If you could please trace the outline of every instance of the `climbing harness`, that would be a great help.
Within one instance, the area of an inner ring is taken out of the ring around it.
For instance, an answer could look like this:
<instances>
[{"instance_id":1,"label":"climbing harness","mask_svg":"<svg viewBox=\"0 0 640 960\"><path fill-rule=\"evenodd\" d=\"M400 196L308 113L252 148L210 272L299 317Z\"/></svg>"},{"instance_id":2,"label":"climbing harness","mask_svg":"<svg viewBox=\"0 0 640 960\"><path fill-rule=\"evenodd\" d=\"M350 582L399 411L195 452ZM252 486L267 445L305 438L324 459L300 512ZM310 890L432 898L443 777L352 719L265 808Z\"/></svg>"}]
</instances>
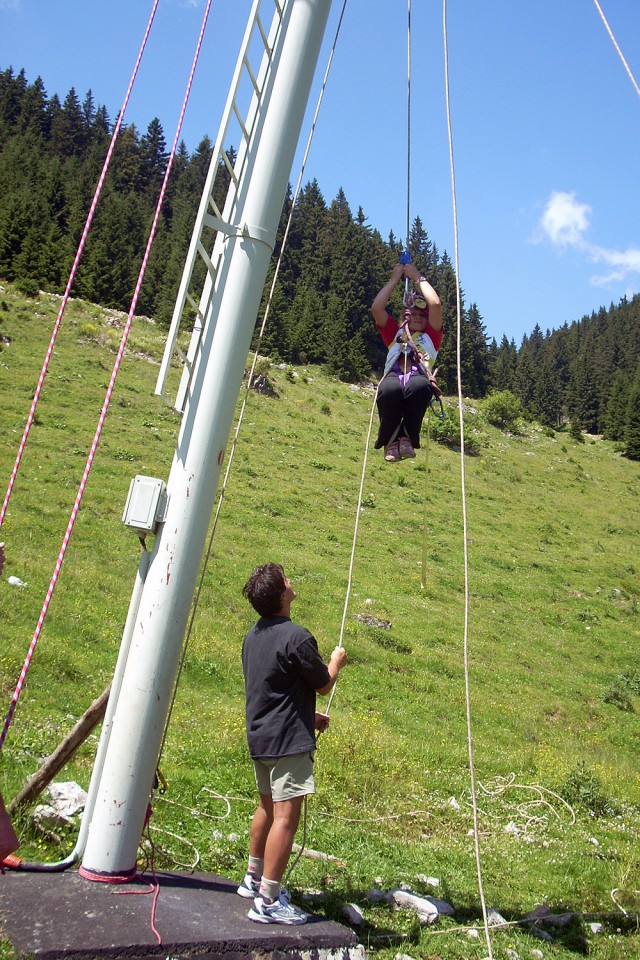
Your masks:
<instances>
[{"instance_id":1,"label":"climbing harness","mask_svg":"<svg viewBox=\"0 0 640 960\"><path fill-rule=\"evenodd\" d=\"M409 329L409 321L405 318L399 327L403 330L403 337L406 347L402 350L405 357L409 356L416 360L422 368L429 381L433 393L432 404L434 399L440 400L440 405L442 409L442 414L444 417L444 411L441 400L442 392L436 381L437 369L432 371L430 359L417 345ZM407 370L405 361L405 375ZM424 298L421 298L425 304Z\"/></svg>"}]
</instances>

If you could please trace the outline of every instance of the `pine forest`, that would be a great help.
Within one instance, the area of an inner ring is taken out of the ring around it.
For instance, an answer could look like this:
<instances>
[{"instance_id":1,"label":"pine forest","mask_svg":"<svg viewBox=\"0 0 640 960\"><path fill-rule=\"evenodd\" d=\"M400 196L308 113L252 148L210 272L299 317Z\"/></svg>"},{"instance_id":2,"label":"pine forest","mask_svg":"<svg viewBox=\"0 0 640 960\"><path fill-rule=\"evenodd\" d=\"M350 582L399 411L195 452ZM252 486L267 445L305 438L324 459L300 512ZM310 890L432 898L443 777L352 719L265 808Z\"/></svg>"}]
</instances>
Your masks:
<instances>
[{"instance_id":1,"label":"pine forest","mask_svg":"<svg viewBox=\"0 0 640 960\"><path fill-rule=\"evenodd\" d=\"M81 101L72 87L61 104L58 95L48 96L41 77L29 83L24 71L0 70L0 279L15 283L24 294L36 295L39 289L63 294L115 125L104 106L95 104L90 90ZM525 414L546 427L598 434L618 443L625 456L640 460L640 295L621 301L550 331L537 326L518 344L504 336L499 343L487 336L480 305L462 293L460 338L462 394L478 399L506 390L516 398ZM352 206L342 190L328 203L315 179L300 190L282 257L261 350L275 360L299 364L320 364L338 378L356 382L380 371L385 350L371 320L370 305L403 250L403 241L370 225L361 206ZM123 123L72 292L74 296L127 312L129 308L169 154L162 126L156 117L144 133ZM206 135L191 155L182 141L177 151L156 236L136 311L168 327L213 145ZM409 239L410 258L438 291L443 305L445 335L438 359L439 383L447 394L457 393L456 330L457 298L455 268L446 251L440 252L420 216L414 216ZM275 270L292 204L291 191L285 202L272 266ZM228 172L222 167L215 182L222 202L226 192ZM204 276L193 276L193 289L200 291ZM271 286L272 275L266 281L262 312Z\"/></svg>"}]
</instances>

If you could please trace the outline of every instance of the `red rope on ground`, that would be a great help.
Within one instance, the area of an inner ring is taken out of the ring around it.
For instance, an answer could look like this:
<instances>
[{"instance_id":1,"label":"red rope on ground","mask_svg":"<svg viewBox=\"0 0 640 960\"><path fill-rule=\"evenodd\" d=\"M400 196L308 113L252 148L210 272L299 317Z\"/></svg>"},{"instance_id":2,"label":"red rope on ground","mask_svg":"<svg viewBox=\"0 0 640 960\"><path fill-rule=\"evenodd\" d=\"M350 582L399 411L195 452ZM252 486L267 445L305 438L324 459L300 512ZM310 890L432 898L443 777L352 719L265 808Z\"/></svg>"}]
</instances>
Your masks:
<instances>
[{"instance_id":1,"label":"red rope on ground","mask_svg":"<svg viewBox=\"0 0 640 960\"><path fill-rule=\"evenodd\" d=\"M9 710L0 739L0 749L2 749L43 625L81 503L97 448L126 345L155 234L170 175L202 42L212 0L208 0L204 15L171 151L168 161L149 236L121 340L95 434L58 557L36 628L14 692Z\"/></svg>"},{"instance_id":2,"label":"red rope on ground","mask_svg":"<svg viewBox=\"0 0 640 960\"><path fill-rule=\"evenodd\" d=\"M35 415L36 409L60 326L77 270L86 242L114 149L122 124L132 89L155 15L159 0L155 0L134 68L110 143L71 270L41 371L10 479L0 515L0 529L4 520L25 447Z\"/></svg>"}]
</instances>

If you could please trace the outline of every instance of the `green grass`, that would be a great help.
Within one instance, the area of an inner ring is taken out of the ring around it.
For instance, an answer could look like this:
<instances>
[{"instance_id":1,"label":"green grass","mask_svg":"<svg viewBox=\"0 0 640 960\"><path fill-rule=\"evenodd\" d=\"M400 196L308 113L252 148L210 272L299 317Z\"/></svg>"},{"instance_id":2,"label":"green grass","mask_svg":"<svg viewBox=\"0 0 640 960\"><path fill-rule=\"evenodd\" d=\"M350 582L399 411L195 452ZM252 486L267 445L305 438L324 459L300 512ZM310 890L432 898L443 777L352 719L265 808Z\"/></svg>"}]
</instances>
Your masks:
<instances>
[{"instance_id":1,"label":"green grass","mask_svg":"<svg viewBox=\"0 0 640 960\"><path fill-rule=\"evenodd\" d=\"M582 444L529 424L521 437L503 434L469 412L464 426L482 444L480 455L465 458L469 561L469 672L483 882L486 902L514 922L540 904L579 916L548 945L517 925L492 934L494 957L540 948L546 957L567 959L586 952L598 960L638 957L640 862L637 839L640 826L638 613L639 469L598 438ZM294 891L320 891L319 909L337 919L342 901L359 902L367 919L357 936L381 960L400 952L428 960L485 957L486 945L459 928L482 924L473 841L465 701L463 523L459 453L432 441L426 478L424 450L416 461L390 466L370 451L345 637L351 665L340 676L329 733L321 738L317 758L318 796L309 804L308 845L341 861L300 860L289 883ZM181 868L199 856L199 869L239 877L244 865L255 790L244 737L240 645L253 617L240 589L254 566L269 559L283 563L298 593L293 616L313 630L326 656L339 639L372 392L334 381L317 368L269 369L278 396L250 395L160 769L170 785L153 818L159 866ZM111 679L139 557L138 539L120 522L130 480L137 473L167 478L178 428L178 416L153 394L163 336L148 320L136 319L75 530L0 764L0 788L8 801ZM0 582L0 693L7 708L40 612L88 453L120 336L108 311L75 301L68 306L2 533L8 552L7 573L28 582L23 590ZM0 293L1 476L3 497L60 300L47 297L28 302L8 285ZM456 907L456 917L424 930L412 916L369 902L366 891L407 883L425 893L422 875L439 877L438 895ZM73 832L56 842L37 833L26 813L17 818L24 858L53 860L73 847ZM93 736L59 777L88 785L97 737ZM421 589L422 525L427 517L426 590ZM367 625L357 614L391 622L390 629ZM593 935L590 921L603 921L604 933Z\"/></svg>"}]
</instances>

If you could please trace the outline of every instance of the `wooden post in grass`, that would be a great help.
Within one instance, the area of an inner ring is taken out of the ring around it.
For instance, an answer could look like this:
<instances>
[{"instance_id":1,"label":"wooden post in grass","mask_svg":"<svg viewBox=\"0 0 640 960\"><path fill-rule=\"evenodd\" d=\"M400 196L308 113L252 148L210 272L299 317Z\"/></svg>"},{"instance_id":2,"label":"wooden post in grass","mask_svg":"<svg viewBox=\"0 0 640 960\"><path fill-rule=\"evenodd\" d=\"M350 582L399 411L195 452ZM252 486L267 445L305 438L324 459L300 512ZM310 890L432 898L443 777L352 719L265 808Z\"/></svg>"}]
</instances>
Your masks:
<instances>
[{"instance_id":1,"label":"wooden post in grass","mask_svg":"<svg viewBox=\"0 0 640 960\"><path fill-rule=\"evenodd\" d=\"M97 725L104 717L111 688L111 683L103 692L88 708L69 733L54 751L46 759L38 771L29 778L24 786L8 806L9 812L14 812L18 807L30 803L38 797L55 776L64 766Z\"/></svg>"}]
</instances>

